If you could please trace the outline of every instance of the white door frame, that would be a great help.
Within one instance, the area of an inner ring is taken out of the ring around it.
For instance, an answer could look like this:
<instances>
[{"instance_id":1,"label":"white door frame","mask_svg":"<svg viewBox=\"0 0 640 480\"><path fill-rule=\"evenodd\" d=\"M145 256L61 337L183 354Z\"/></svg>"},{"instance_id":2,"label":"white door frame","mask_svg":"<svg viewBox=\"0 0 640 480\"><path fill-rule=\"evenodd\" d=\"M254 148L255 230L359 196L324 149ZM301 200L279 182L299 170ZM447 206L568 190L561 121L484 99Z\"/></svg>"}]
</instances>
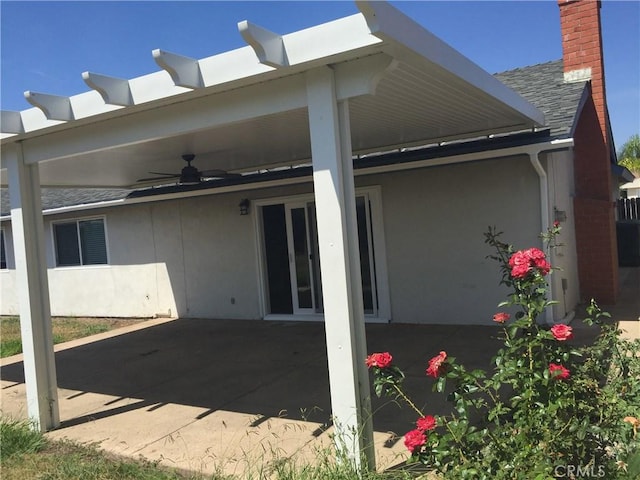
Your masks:
<instances>
[{"instance_id":1,"label":"white door frame","mask_svg":"<svg viewBox=\"0 0 640 480\"><path fill-rule=\"evenodd\" d=\"M375 313L365 315L366 323L389 323L391 319L391 311L390 294L386 256L386 249L382 203L382 190L379 185L356 188L356 197L364 196L367 201L367 211L371 236L370 241L370 257L373 262L375 276L371 279L375 283L374 302ZM286 210L288 204L301 206L314 201L313 193L274 197L252 200L252 204L255 205L254 228L256 239L258 266L258 289L260 301L260 314L263 319L268 320L324 321L324 314L315 312L305 313L300 312L292 314L270 314L268 308L268 285L264 247L262 212L262 206L284 204Z\"/></svg>"}]
</instances>

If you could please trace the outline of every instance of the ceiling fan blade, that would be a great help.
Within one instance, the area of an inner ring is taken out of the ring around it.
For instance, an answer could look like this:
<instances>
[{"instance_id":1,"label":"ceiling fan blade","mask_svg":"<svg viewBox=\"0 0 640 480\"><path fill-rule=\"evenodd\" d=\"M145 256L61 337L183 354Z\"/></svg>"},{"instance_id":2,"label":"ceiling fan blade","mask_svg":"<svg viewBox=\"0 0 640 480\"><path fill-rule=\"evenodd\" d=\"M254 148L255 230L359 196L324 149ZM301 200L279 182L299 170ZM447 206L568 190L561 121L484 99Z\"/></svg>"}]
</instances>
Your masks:
<instances>
[{"instance_id":1,"label":"ceiling fan blade","mask_svg":"<svg viewBox=\"0 0 640 480\"><path fill-rule=\"evenodd\" d=\"M157 172L153 172L151 171L147 173L149 173L154 175L158 175L170 177L176 177L180 176L180 173L175 173Z\"/></svg>"},{"instance_id":2,"label":"ceiling fan blade","mask_svg":"<svg viewBox=\"0 0 640 480\"><path fill-rule=\"evenodd\" d=\"M200 173L202 178L234 178L242 176L238 173L230 173L224 170L215 169L213 170L209 170L201 171Z\"/></svg>"},{"instance_id":3,"label":"ceiling fan blade","mask_svg":"<svg viewBox=\"0 0 640 480\"><path fill-rule=\"evenodd\" d=\"M158 180L162 180L181 177L179 176L181 175L167 174L155 174L158 176L142 178L135 181L138 182L142 182ZM151 172L149 173L153 173L155 172Z\"/></svg>"}]
</instances>

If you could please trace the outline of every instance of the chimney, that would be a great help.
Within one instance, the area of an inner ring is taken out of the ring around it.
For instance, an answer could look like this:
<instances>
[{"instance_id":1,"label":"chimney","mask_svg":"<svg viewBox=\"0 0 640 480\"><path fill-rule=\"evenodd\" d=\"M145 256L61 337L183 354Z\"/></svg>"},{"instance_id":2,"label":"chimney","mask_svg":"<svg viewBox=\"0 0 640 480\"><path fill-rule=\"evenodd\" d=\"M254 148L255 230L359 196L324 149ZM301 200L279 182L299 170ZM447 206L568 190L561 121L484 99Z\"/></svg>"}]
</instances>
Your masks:
<instances>
[{"instance_id":1,"label":"chimney","mask_svg":"<svg viewBox=\"0 0 640 480\"><path fill-rule=\"evenodd\" d=\"M602 42L600 14L601 0L558 0L560 11L564 72L564 82L591 81L592 94L604 139L608 147L611 145L606 125L608 116L605 89L604 68Z\"/></svg>"}]
</instances>

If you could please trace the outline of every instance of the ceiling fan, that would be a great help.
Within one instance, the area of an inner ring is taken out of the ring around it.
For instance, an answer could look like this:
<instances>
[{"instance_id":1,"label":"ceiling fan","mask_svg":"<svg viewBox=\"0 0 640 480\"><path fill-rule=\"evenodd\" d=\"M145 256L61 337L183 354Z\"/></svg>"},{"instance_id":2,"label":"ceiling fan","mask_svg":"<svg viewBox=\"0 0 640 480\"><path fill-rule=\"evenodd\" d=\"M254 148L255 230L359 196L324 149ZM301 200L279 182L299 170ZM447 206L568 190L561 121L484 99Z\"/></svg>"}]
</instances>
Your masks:
<instances>
[{"instance_id":1,"label":"ceiling fan","mask_svg":"<svg viewBox=\"0 0 640 480\"><path fill-rule=\"evenodd\" d=\"M219 169L200 171L190 163L195 159L195 154L185 154L181 157L187 164L187 166L183 167L180 173L148 172L156 176L137 180L137 182L145 182L155 180L161 180L178 179L178 183L185 185L192 185L201 183L206 178L236 178L242 176L237 173L231 173Z\"/></svg>"}]
</instances>

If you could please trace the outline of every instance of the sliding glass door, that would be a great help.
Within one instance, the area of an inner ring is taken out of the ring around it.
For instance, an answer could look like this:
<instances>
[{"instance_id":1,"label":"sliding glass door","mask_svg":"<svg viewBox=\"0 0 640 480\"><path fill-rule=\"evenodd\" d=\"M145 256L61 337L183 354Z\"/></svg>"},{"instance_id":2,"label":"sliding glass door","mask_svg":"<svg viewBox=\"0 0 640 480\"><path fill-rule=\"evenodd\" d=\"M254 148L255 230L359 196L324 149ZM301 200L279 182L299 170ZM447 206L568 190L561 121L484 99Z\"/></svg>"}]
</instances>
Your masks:
<instances>
[{"instance_id":1,"label":"sliding glass door","mask_svg":"<svg viewBox=\"0 0 640 480\"><path fill-rule=\"evenodd\" d=\"M268 303L267 310L268 314L285 314L298 315L319 314L323 313L321 272L319 258L317 230L314 201L292 201L262 206L262 227ZM366 195L359 195L356 199L356 205L364 308L366 314L373 315L377 313L376 273L371 225L371 213L370 204Z\"/></svg>"}]
</instances>

